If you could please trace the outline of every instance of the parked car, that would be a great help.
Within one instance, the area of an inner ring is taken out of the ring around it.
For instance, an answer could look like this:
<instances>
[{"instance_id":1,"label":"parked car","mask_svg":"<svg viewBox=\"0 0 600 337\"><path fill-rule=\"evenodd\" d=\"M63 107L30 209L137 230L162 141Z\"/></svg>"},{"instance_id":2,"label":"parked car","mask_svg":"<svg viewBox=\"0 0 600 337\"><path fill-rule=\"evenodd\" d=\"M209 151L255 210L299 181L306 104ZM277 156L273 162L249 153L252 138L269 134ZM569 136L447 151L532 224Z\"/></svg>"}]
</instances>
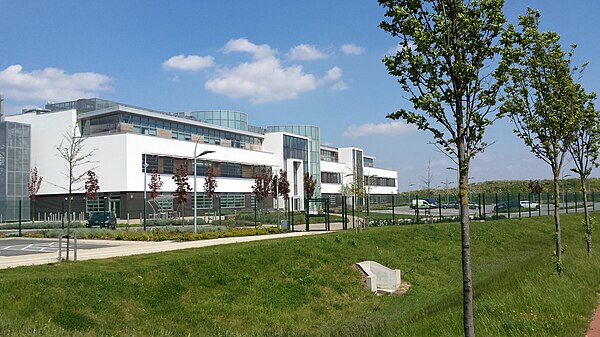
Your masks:
<instances>
[{"instance_id":1,"label":"parked car","mask_svg":"<svg viewBox=\"0 0 600 337\"><path fill-rule=\"evenodd\" d=\"M540 208L540 204L538 203L532 202L525 200L519 202L521 207L527 209L538 209Z\"/></svg>"},{"instance_id":2,"label":"parked car","mask_svg":"<svg viewBox=\"0 0 600 337\"><path fill-rule=\"evenodd\" d=\"M505 210L509 208L512 209L539 209L541 204L524 200L523 200L522 201L518 201L502 202L498 203L497 206L494 207L494 211L499 210Z\"/></svg>"},{"instance_id":3,"label":"parked car","mask_svg":"<svg viewBox=\"0 0 600 337\"><path fill-rule=\"evenodd\" d=\"M457 202L450 202L446 204L442 204L442 208L446 209L449 208L459 209L459 205L461 205ZM478 209L480 206L478 204L472 203L470 203L468 204L470 209Z\"/></svg>"},{"instance_id":4,"label":"parked car","mask_svg":"<svg viewBox=\"0 0 600 337\"><path fill-rule=\"evenodd\" d=\"M457 209L459 208L458 204L459 206L458 202L450 202L441 205L443 209L452 208Z\"/></svg>"},{"instance_id":5,"label":"parked car","mask_svg":"<svg viewBox=\"0 0 600 337\"><path fill-rule=\"evenodd\" d=\"M410 205L409 207L413 209L419 208L420 209L429 209L434 207L436 206L432 206L429 202L424 199L415 199L413 200L412 200Z\"/></svg>"},{"instance_id":6,"label":"parked car","mask_svg":"<svg viewBox=\"0 0 600 337\"><path fill-rule=\"evenodd\" d=\"M110 212L91 212L87 221L86 226L90 228L95 227L116 229L116 217L114 213Z\"/></svg>"},{"instance_id":7,"label":"parked car","mask_svg":"<svg viewBox=\"0 0 600 337\"><path fill-rule=\"evenodd\" d=\"M430 208L434 208L438 207L437 200L436 202L435 198L425 198L422 200L424 200L429 203Z\"/></svg>"}]
</instances>

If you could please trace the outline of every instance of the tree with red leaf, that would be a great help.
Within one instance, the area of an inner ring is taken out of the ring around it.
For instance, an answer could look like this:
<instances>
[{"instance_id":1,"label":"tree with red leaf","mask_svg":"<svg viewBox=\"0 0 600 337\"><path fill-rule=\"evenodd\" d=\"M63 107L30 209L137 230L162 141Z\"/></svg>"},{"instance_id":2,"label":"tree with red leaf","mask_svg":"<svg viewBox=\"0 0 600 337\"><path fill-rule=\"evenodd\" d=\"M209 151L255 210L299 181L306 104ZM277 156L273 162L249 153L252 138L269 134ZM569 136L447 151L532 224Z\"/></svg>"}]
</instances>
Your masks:
<instances>
[{"instance_id":1,"label":"tree with red leaf","mask_svg":"<svg viewBox=\"0 0 600 337\"><path fill-rule=\"evenodd\" d=\"M88 170L86 173L88 177L85 183L86 197L91 200L95 200L96 198L97 191L99 190L99 183L98 178L96 174L93 170Z\"/></svg>"},{"instance_id":2,"label":"tree with red leaf","mask_svg":"<svg viewBox=\"0 0 600 337\"><path fill-rule=\"evenodd\" d=\"M43 178L38 172L37 167L34 166L34 167L30 173L30 177L28 181L28 191L30 200L32 204L31 211L31 217L32 223L34 220L34 206L36 197L39 190L40 189Z\"/></svg>"},{"instance_id":3,"label":"tree with red leaf","mask_svg":"<svg viewBox=\"0 0 600 337\"><path fill-rule=\"evenodd\" d=\"M176 171L172 178L176 186L177 186L175 191L173 194L174 198L177 203L178 211L181 207L182 224L184 224L184 220L185 204L188 200L188 195L192 190L191 186L189 185L188 180L187 172L184 165L180 165L180 167L176 169Z\"/></svg>"}]
</instances>

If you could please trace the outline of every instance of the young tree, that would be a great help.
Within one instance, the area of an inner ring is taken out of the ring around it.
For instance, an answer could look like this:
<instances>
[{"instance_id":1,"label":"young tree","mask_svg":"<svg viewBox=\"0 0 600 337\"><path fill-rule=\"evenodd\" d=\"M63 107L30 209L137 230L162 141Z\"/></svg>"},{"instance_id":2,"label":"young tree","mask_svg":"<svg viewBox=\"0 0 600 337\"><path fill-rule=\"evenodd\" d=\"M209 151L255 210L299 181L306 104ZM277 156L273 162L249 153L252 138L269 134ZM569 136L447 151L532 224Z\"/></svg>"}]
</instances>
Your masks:
<instances>
[{"instance_id":1,"label":"young tree","mask_svg":"<svg viewBox=\"0 0 600 337\"><path fill-rule=\"evenodd\" d=\"M310 199L311 198L313 197L316 187L316 182L311 175L307 172L304 174L304 178L303 182L306 198Z\"/></svg>"},{"instance_id":2,"label":"young tree","mask_svg":"<svg viewBox=\"0 0 600 337\"><path fill-rule=\"evenodd\" d=\"M433 180L433 173L431 169L431 162L429 159L424 178L423 176L422 178L423 186L425 189L428 197L431 197L433 194L433 190L432 186Z\"/></svg>"},{"instance_id":3,"label":"young tree","mask_svg":"<svg viewBox=\"0 0 600 337\"><path fill-rule=\"evenodd\" d=\"M176 190L173 194L174 198L177 203L177 210L181 209L182 225L186 224L185 223L185 204L188 200L188 195L192 190L192 189L188 182L187 170L185 168L183 164L178 168L177 168L172 178L176 186Z\"/></svg>"},{"instance_id":4,"label":"young tree","mask_svg":"<svg viewBox=\"0 0 600 337\"><path fill-rule=\"evenodd\" d=\"M263 169L261 174L255 175L255 183L252 187L252 190L255 195L255 227L257 224L257 209L259 205L259 202L266 198L270 194L272 187L272 176L270 171Z\"/></svg>"},{"instance_id":5,"label":"young tree","mask_svg":"<svg viewBox=\"0 0 600 337\"><path fill-rule=\"evenodd\" d=\"M504 0L482 0L465 2L461 0L378 0L379 4L386 8L385 16L390 20L379 23L381 28L400 40L398 50L395 55L385 57L383 61L392 76L398 77L398 82L409 95L414 111L402 109L387 116L392 119L402 119L432 133L436 144L457 163L459 175L459 193L462 248L463 302L463 327L465 336L474 336L473 309L473 289L471 271L468 177L471 159L478 153L483 151L487 145L483 140L484 131L493 121L497 95L500 85L492 76L495 65L494 59L499 53L498 41L505 19L502 10Z\"/></svg>"},{"instance_id":6,"label":"young tree","mask_svg":"<svg viewBox=\"0 0 600 337\"><path fill-rule=\"evenodd\" d=\"M80 135L78 126L76 124L70 131L65 133L61 142L56 148L59 157L65 161L65 170L63 173L67 179L67 187L64 189L68 191L67 214L67 235L70 235L71 229L72 194L75 191L81 189L80 183L84 181L87 174L87 170L82 172L78 170L93 163L92 159L96 149L88 150L84 149L85 138Z\"/></svg>"},{"instance_id":7,"label":"young tree","mask_svg":"<svg viewBox=\"0 0 600 337\"><path fill-rule=\"evenodd\" d=\"M38 172L38 170L35 165L30 174L28 182L28 192L31 203L31 221L34 222L34 213L35 215L34 209L36 197L41 185L43 178Z\"/></svg>"},{"instance_id":8,"label":"young tree","mask_svg":"<svg viewBox=\"0 0 600 337\"><path fill-rule=\"evenodd\" d=\"M587 193L586 183L591 173L593 168L598 166L597 160L599 155L600 133L600 112L596 110L592 101L596 97L593 93L592 95L582 95L581 97L587 100L581 105L583 116L580 122L580 127L573 142L569 143L568 150L572 157L575 167L570 170L579 175L583 197L584 216L587 248L588 257L592 255L592 228L589 215Z\"/></svg>"},{"instance_id":9,"label":"young tree","mask_svg":"<svg viewBox=\"0 0 600 337\"><path fill-rule=\"evenodd\" d=\"M559 37L555 32L539 32L539 13L529 8L526 14L519 17L520 32L513 25L509 25L502 36L503 52L501 64L496 77L507 80L504 90L506 95L502 98L501 111L509 115L515 127L514 132L519 136L534 155L548 164L551 168L553 176L554 212L555 230L555 259L556 271L560 275L563 269L561 239L559 181L565 155L569 144L574 141L581 117L577 104L579 99L580 91L573 80L570 58L573 52L565 53L561 48Z\"/></svg>"},{"instance_id":10,"label":"young tree","mask_svg":"<svg viewBox=\"0 0 600 337\"><path fill-rule=\"evenodd\" d=\"M255 176L255 183L252 187L252 190L258 200L261 200L265 198L269 195L271 191L272 177L271 173L267 169L263 169L261 174Z\"/></svg>"},{"instance_id":11,"label":"young tree","mask_svg":"<svg viewBox=\"0 0 600 337\"><path fill-rule=\"evenodd\" d=\"M290 184L287 178L287 172L282 170L279 171L278 188L278 192L280 196L284 198L284 200L288 200L289 198L290 188Z\"/></svg>"},{"instance_id":12,"label":"young tree","mask_svg":"<svg viewBox=\"0 0 600 337\"><path fill-rule=\"evenodd\" d=\"M157 171L153 169L151 174L150 181L148 184L148 187L150 191L150 197L154 202L157 206L157 208L159 208L156 199L159 196L160 192L159 192L164 184L160 176Z\"/></svg>"},{"instance_id":13,"label":"young tree","mask_svg":"<svg viewBox=\"0 0 600 337\"><path fill-rule=\"evenodd\" d=\"M206 173L204 185L204 190L206 194L210 197L211 197L216 194L215 193L216 187L218 186L214 173L213 167L209 166L206 170Z\"/></svg>"},{"instance_id":14,"label":"young tree","mask_svg":"<svg viewBox=\"0 0 600 337\"><path fill-rule=\"evenodd\" d=\"M99 181L96 174L93 170L88 170L86 174L87 174L88 178L85 182L85 186L86 196L88 199L95 200L96 198L97 191L99 190Z\"/></svg>"}]
</instances>

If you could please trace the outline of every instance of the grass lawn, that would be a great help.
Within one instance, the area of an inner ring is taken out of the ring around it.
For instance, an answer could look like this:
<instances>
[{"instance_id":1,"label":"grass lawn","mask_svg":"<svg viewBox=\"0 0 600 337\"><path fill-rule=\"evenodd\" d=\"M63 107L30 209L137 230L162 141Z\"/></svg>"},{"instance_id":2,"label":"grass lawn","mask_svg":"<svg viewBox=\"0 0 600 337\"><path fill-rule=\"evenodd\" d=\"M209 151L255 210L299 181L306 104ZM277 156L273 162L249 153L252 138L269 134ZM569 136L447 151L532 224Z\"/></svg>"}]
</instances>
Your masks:
<instances>
[{"instance_id":1,"label":"grass lawn","mask_svg":"<svg viewBox=\"0 0 600 337\"><path fill-rule=\"evenodd\" d=\"M0 270L0 335L5 336L408 336L462 336L461 252L459 224L444 224L369 228L360 233L349 231L307 237L266 241L93 261ZM475 299L475 330L477 336L583 336L596 303L596 292L600 283L599 252L592 258L586 258L581 215L562 216L565 272L561 278L552 274L553 226L551 217L542 217L472 223L472 252ZM402 279L412 285L406 294L399 296L374 296L361 286L359 273L350 267L361 260L374 260L402 271Z\"/></svg>"}]
</instances>

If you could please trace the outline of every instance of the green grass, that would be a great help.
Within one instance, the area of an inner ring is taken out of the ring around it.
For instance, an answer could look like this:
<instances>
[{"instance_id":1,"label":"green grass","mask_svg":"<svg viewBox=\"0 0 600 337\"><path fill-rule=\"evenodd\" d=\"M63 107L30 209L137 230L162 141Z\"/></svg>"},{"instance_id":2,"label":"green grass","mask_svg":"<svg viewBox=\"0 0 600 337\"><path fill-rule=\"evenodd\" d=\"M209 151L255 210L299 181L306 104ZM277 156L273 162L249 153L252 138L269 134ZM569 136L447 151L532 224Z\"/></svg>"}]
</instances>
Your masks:
<instances>
[{"instance_id":1,"label":"green grass","mask_svg":"<svg viewBox=\"0 0 600 337\"><path fill-rule=\"evenodd\" d=\"M359 233L351 231L305 237L265 241L102 260L0 270L0 336L357 336L462 336L462 291L459 225L452 223L371 228ZM563 216L563 242L567 247L564 257L565 273L561 278L552 273L553 225L549 217L472 223L472 252L475 299L475 331L478 336L582 336L596 304L596 293L600 282L599 253L592 258L586 258L580 215ZM373 296L361 285L359 274L350 267L361 260L374 260L401 270L403 279L413 286L402 296Z\"/></svg>"}]
</instances>

